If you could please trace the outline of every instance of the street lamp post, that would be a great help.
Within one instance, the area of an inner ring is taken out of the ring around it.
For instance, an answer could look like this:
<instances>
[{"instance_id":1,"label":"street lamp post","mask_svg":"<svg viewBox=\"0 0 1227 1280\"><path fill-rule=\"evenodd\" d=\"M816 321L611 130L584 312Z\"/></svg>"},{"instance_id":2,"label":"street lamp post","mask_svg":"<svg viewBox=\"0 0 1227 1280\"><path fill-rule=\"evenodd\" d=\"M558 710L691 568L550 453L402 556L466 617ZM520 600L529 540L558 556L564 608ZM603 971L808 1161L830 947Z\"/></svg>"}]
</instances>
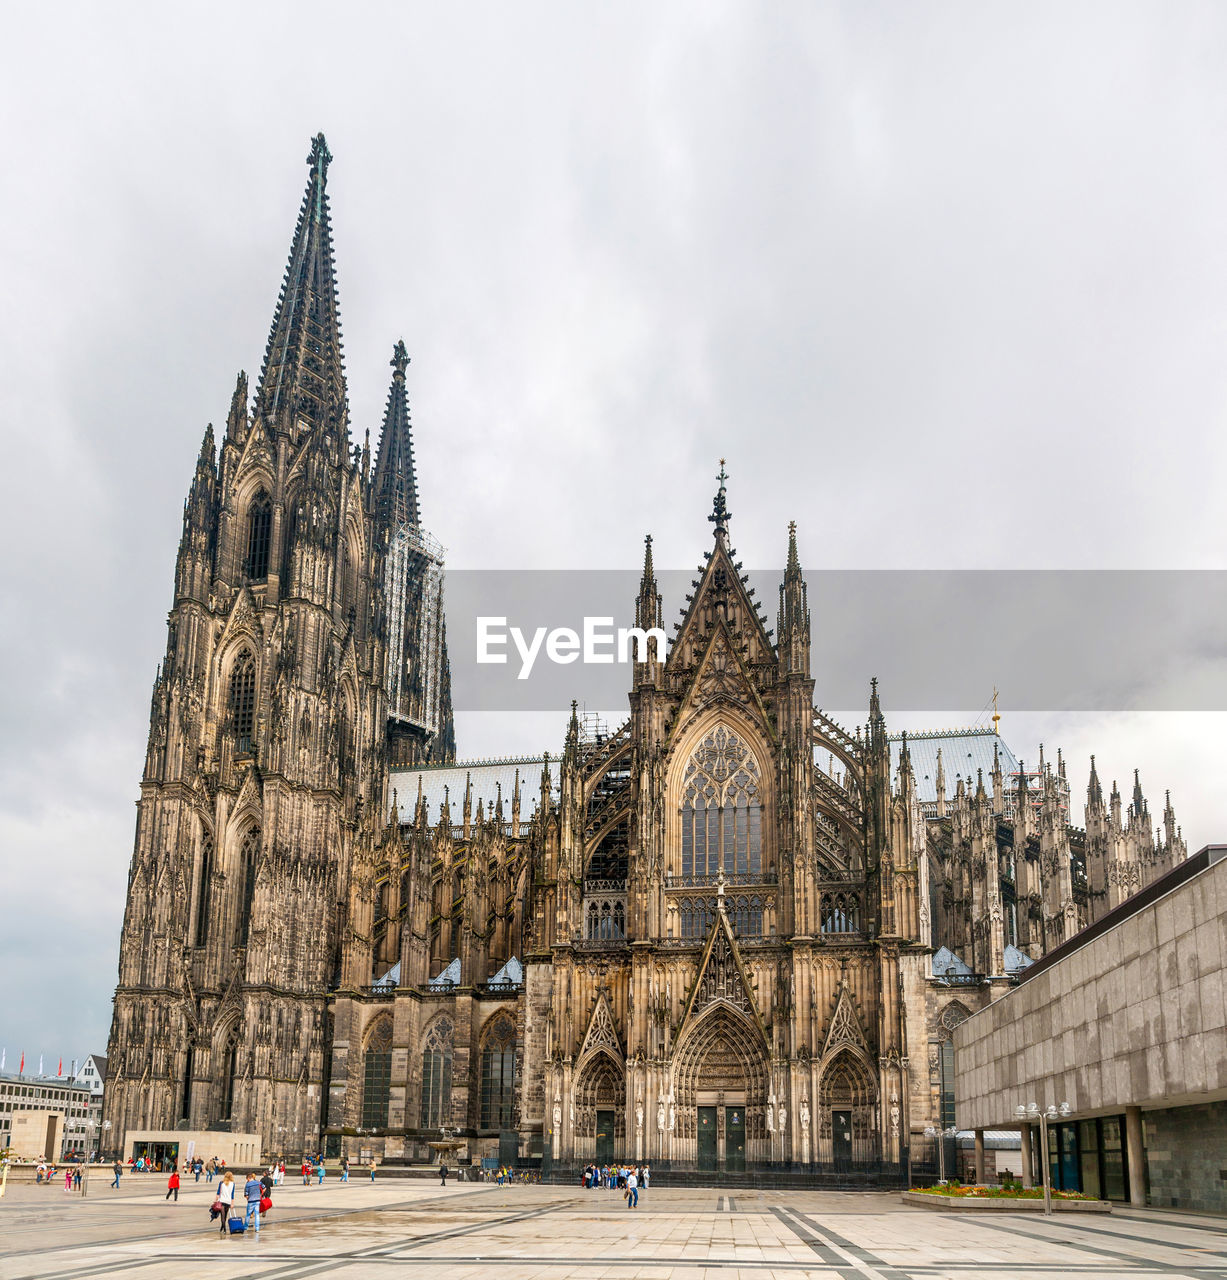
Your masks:
<instances>
[{"instance_id":1,"label":"street lamp post","mask_svg":"<svg viewBox=\"0 0 1227 1280\"><path fill-rule=\"evenodd\" d=\"M1042 1179L1045 1215L1052 1215L1049 1149L1047 1131L1048 1124L1071 1114L1071 1108L1069 1102L1063 1102L1058 1106L1051 1103L1042 1111L1034 1101L1025 1105L1020 1103L1015 1110L1016 1117L1029 1123L1038 1123L1040 1128Z\"/></svg>"},{"instance_id":2,"label":"street lamp post","mask_svg":"<svg viewBox=\"0 0 1227 1280\"><path fill-rule=\"evenodd\" d=\"M954 1137L957 1133L957 1127L952 1125L945 1129L929 1126L924 1131L925 1136L937 1141L939 1157L939 1180L944 1183L946 1179L944 1164L944 1140L948 1137Z\"/></svg>"},{"instance_id":3,"label":"street lamp post","mask_svg":"<svg viewBox=\"0 0 1227 1280\"><path fill-rule=\"evenodd\" d=\"M109 1131L112 1127L112 1122L104 1119L101 1123L101 1129L98 1154L100 1163L102 1161L104 1152L104 1147L108 1139L108 1135Z\"/></svg>"}]
</instances>

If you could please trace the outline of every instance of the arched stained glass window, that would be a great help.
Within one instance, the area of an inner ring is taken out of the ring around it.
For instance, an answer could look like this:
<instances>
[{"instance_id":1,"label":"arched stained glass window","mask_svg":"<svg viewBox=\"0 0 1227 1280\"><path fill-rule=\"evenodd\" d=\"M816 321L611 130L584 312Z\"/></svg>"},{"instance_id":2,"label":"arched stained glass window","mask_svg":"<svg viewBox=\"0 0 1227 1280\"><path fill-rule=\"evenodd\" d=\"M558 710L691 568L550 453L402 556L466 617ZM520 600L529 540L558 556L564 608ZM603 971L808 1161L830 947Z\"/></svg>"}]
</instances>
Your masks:
<instances>
[{"instance_id":1,"label":"arched stained glass window","mask_svg":"<svg viewBox=\"0 0 1227 1280\"><path fill-rule=\"evenodd\" d=\"M514 1023L507 1014L498 1014L483 1042L481 1061L480 1127L487 1129L510 1128L514 1122L514 1097L516 1074L516 1040Z\"/></svg>"},{"instance_id":2,"label":"arched stained glass window","mask_svg":"<svg viewBox=\"0 0 1227 1280\"><path fill-rule=\"evenodd\" d=\"M684 876L715 876L722 868L726 875L757 876L762 874L762 826L761 781L757 760L747 745L723 724L706 736L690 757L684 773L681 812L681 871Z\"/></svg>"},{"instance_id":3,"label":"arched stained glass window","mask_svg":"<svg viewBox=\"0 0 1227 1280\"><path fill-rule=\"evenodd\" d=\"M432 1023L424 1042L422 1060L421 1128L440 1129L450 1117L453 1052L453 1024L448 1018L440 1017Z\"/></svg>"},{"instance_id":4,"label":"arched stained glass window","mask_svg":"<svg viewBox=\"0 0 1227 1280\"><path fill-rule=\"evenodd\" d=\"M367 1039L363 1055L362 1124L364 1128L382 1129L387 1127L392 1063L392 1019L384 1015L376 1021Z\"/></svg>"},{"instance_id":5,"label":"arched stained glass window","mask_svg":"<svg viewBox=\"0 0 1227 1280\"><path fill-rule=\"evenodd\" d=\"M272 522L272 505L268 493L261 488L252 501L248 513L248 533L247 550L244 568L245 576L251 581L261 581L267 578L269 567L269 556Z\"/></svg>"},{"instance_id":6,"label":"arched stained glass window","mask_svg":"<svg viewBox=\"0 0 1227 1280\"><path fill-rule=\"evenodd\" d=\"M244 649L235 660L231 671L228 702L237 749L240 754L250 754L254 748L256 672L254 657L250 650Z\"/></svg>"},{"instance_id":7,"label":"arched stained glass window","mask_svg":"<svg viewBox=\"0 0 1227 1280\"><path fill-rule=\"evenodd\" d=\"M237 936L237 946L247 946L249 936L257 867L260 848L260 829L253 826L248 829L243 838L240 848L238 866L240 893Z\"/></svg>"},{"instance_id":8,"label":"arched stained glass window","mask_svg":"<svg viewBox=\"0 0 1227 1280\"><path fill-rule=\"evenodd\" d=\"M196 894L195 946L201 947L207 944L210 915L210 902L214 854L214 843L211 834L204 832L201 842L201 852L198 871Z\"/></svg>"},{"instance_id":9,"label":"arched stained glass window","mask_svg":"<svg viewBox=\"0 0 1227 1280\"><path fill-rule=\"evenodd\" d=\"M856 893L826 893L821 896L820 907L820 927L822 933L851 933L862 931L860 896Z\"/></svg>"}]
</instances>

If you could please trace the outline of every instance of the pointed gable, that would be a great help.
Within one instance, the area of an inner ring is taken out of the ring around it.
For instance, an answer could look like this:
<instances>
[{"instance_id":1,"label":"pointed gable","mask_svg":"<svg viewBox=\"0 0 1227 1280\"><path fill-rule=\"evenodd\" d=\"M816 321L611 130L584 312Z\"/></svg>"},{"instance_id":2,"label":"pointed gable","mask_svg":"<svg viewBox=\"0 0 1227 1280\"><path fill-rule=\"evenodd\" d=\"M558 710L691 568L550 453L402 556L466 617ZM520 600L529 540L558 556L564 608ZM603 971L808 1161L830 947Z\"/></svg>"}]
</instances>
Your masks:
<instances>
[{"instance_id":1,"label":"pointed gable","mask_svg":"<svg viewBox=\"0 0 1227 1280\"><path fill-rule=\"evenodd\" d=\"M853 998L845 979L840 983L834 1012L822 1047L821 1058L825 1059L845 1048L850 1048L864 1056L868 1056L868 1045Z\"/></svg>"},{"instance_id":2,"label":"pointed gable","mask_svg":"<svg viewBox=\"0 0 1227 1280\"><path fill-rule=\"evenodd\" d=\"M723 1004L739 1011L756 1026L763 1040L767 1044L767 1034L750 981L721 900L699 966L698 972L681 1020L680 1028L684 1028L713 1005Z\"/></svg>"},{"instance_id":3,"label":"pointed gable","mask_svg":"<svg viewBox=\"0 0 1227 1280\"><path fill-rule=\"evenodd\" d=\"M608 1053L619 1062L624 1061L625 1055L617 1032L607 988L602 987L599 992L595 1006L576 1061L581 1062L593 1053L602 1052Z\"/></svg>"}]
</instances>

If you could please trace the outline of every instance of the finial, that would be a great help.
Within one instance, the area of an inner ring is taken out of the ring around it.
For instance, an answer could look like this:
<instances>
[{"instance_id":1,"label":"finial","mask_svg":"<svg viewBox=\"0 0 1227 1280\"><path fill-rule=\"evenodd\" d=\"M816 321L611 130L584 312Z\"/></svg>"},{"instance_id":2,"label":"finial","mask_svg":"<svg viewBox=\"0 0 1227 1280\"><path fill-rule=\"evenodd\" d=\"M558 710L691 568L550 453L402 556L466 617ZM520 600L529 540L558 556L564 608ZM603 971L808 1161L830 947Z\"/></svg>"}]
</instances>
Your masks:
<instances>
[{"instance_id":1,"label":"finial","mask_svg":"<svg viewBox=\"0 0 1227 1280\"><path fill-rule=\"evenodd\" d=\"M320 132L312 139L311 152L306 160L313 172L319 172L322 179L326 175L327 165L331 162L332 156L327 146L324 134Z\"/></svg>"},{"instance_id":2,"label":"finial","mask_svg":"<svg viewBox=\"0 0 1227 1280\"><path fill-rule=\"evenodd\" d=\"M994 685L992 698L993 704L993 714L992 719L995 735L999 734L999 725L1001 718L998 709L998 689Z\"/></svg>"},{"instance_id":3,"label":"finial","mask_svg":"<svg viewBox=\"0 0 1227 1280\"><path fill-rule=\"evenodd\" d=\"M725 483L728 477L725 468L725 459L721 457L718 477L719 487L714 501L713 512L708 518L710 522L714 524L717 536L727 536L728 530L728 524L731 514L727 509Z\"/></svg>"},{"instance_id":4,"label":"finial","mask_svg":"<svg viewBox=\"0 0 1227 1280\"><path fill-rule=\"evenodd\" d=\"M402 338L395 344L393 357L390 364L394 371L394 378L400 381L404 381L407 365L411 362Z\"/></svg>"}]
</instances>

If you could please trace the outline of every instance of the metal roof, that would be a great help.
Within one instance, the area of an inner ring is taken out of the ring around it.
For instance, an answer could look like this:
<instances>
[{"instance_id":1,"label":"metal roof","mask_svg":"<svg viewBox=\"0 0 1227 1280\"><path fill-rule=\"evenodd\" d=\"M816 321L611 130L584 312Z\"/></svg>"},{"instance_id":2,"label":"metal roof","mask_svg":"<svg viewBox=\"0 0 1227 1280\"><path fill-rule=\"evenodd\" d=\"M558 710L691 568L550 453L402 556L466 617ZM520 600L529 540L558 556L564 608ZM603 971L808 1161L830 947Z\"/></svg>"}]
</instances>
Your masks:
<instances>
[{"instance_id":1,"label":"metal roof","mask_svg":"<svg viewBox=\"0 0 1227 1280\"><path fill-rule=\"evenodd\" d=\"M399 769L390 771L390 788L395 791L401 822L411 822L414 817L420 778L429 824L437 822L446 791L454 825L463 820L462 806L466 787L466 779L470 781L474 806L480 799L489 812L501 789L505 821L510 821L510 808L518 771L521 791L521 820L526 821L538 807L544 757L511 758ZM560 765L558 758L551 758L549 764L552 796L558 797Z\"/></svg>"},{"instance_id":2,"label":"metal roof","mask_svg":"<svg viewBox=\"0 0 1227 1280\"><path fill-rule=\"evenodd\" d=\"M960 776L972 789L976 786L978 769L982 771L986 793L991 797L994 748L999 752L1002 773L1008 776L1020 768L1017 759L1004 740L990 728L966 729L908 735L906 740L917 788L917 797L921 803L937 800L937 754L940 749L947 798L953 797ZM892 773L898 768L902 745L902 736L890 738Z\"/></svg>"}]
</instances>

